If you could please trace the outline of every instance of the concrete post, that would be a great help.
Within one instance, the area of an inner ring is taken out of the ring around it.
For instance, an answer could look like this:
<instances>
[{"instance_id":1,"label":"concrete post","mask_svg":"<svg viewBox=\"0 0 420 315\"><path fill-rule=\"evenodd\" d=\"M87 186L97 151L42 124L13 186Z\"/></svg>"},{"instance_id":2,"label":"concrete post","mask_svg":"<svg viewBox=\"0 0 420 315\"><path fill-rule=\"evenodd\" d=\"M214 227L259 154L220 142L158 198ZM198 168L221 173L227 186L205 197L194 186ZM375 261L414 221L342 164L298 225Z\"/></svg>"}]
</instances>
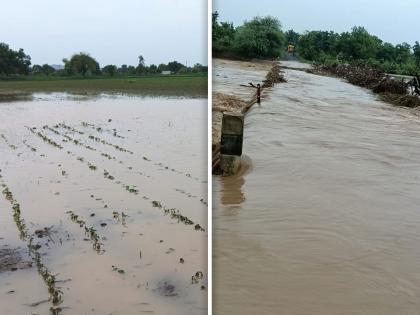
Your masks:
<instances>
[{"instance_id":1,"label":"concrete post","mask_svg":"<svg viewBox=\"0 0 420 315\"><path fill-rule=\"evenodd\" d=\"M220 165L223 175L227 175L227 176L235 174L238 170L240 166L241 157L242 153L243 137L244 121L244 115L235 113L224 113L222 121L221 140L220 147Z\"/></svg>"}]
</instances>

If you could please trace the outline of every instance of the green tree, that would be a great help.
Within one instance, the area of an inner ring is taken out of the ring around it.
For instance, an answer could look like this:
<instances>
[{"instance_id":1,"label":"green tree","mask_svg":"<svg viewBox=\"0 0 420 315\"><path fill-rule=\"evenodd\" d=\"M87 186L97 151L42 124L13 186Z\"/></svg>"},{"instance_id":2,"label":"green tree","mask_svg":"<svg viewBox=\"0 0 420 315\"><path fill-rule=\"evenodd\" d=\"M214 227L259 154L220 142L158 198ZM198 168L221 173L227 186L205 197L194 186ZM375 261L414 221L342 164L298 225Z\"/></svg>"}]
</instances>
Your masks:
<instances>
[{"instance_id":1,"label":"green tree","mask_svg":"<svg viewBox=\"0 0 420 315\"><path fill-rule=\"evenodd\" d=\"M137 68L131 65L130 64L127 68L127 73L131 75L135 75L137 70L135 69Z\"/></svg>"},{"instance_id":2,"label":"green tree","mask_svg":"<svg viewBox=\"0 0 420 315\"><path fill-rule=\"evenodd\" d=\"M147 72L147 68L145 64L145 60L143 56L141 54L138 58L139 60L137 68L137 73L140 74L145 74Z\"/></svg>"},{"instance_id":3,"label":"green tree","mask_svg":"<svg viewBox=\"0 0 420 315\"><path fill-rule=\"evenodd\" d=\"M158 68L158 72L161 73L163 71L167 71L168 69L167 65L162 63L160 64L159 64Z\"/></svg>"},{"instance_id":4,"label":"green tree","mask_svg":"<svg viewBox=\"0 0 420 315\"><path fill-rule=\"evenodd\" d=\"M382 62L395 62L396 56L396 51L394 46L390 43L389 43L386 42L379 46L377 53L376 58L377 59Z\"/></svg>"},{"instance_id":5,"label":"green tree","mask_svg":"<svg viewBox=\"0 0 420 315\"><path fill-rule=\"evenodd\" d=\"M50 75L54 73L55 73L55 69L51 66L47 64L43 64L45 65L42 65L42 72L46 75Z\"/></svg>"},{"instance_id":6,"label":"green tree","mask_svg":"<svg viewBox=\"0 0 420 315\"><path fill-rule=\"evenodd\" d=\"M119 67L117 71L121 74L127 74L128 70L128 68L126 64L122 64L124 65L121 65L120 69Z\"/></svg>"},{"instance_id":7,"label":"green tree","mask_svg":"<svg viewBox=\"0 0 420 315\"><path fill-rule=\"evenodd\" d=\"M43 70L41 65L36 64L34 65L33 65L31 69L31 73L35 75L38 75L43 73Z\"/></svg>"},{"instance_id":8,"label":"green tree","mask_svg":"<svg viewBox=\"0 0 420 315\"><path fill-rule=\"evenodd\" d=\"M235 29L232 23L227 22L223 22L219 23L218 18L219 15L217 11L212 14L212 47L213 51L216 55L221 54L228 52L232 49L232 44L234 39L235 33Z\"/></svg>"},{"instance_id":9,"label":"green tree","mask_svg":"<svg viewBox=\"0 0 420 315\"><path fill-rule=\"evenodd\" d=\"M171 71L172 73L176 73L181 69L185 66L184 65L176 61L172 61L167 64L167 70Z\"/></svg>"},{"instance_id":10,"label":"green tree","mask_svg":"<svg viewBox=\"0 0 420 315\"><path fill-rule=\"evenodd\" d=\"M201 65L203 64L197 63L193 66L192 71L197 73L200 72L208 72L208 67L206 66Z\"/></svg>"},{"instance_id":11,"label":"green tree","mask_svg":"<svg viewBox=\"0 0 420 315\"><path fill-rule=\"evenodd\" d=\"M33 65L31 71L32 74L37 75L43 74L44 75L49 75L55 72L55 69L51 66L47 64L41 65L43 66L39 65L35 64L37 65Z\"/></svg>"},{"instance_id":12,"label":"green tree","mask_svg":"<svg viewBox=\"0 0 420 315\"><path fill-rule=\"evenodd\" d=\"M411 46L407 43L404 42L404 43L396 45L395 48L396 54L395 52L396 58L396 62L401 66L403 64L408 62L411 56Z\"/></svg>"},{"instance_id":13,"label":"green tree","mask_svg":"<svg viewBox=\"0 0 420 315\"><path fill-rule=\"evenodd\" d=\"M328 58L332 59L336 59L338 54L337 48L337 44L339 37L337 33L330 31L310 31L312 32L307 32L300 36L298 41L299 51L299 55L305 59L309 60L318 61L324 61Z\"/></svg>"},{"instance_id":14,"label":"green tree","mask_svg":"<svg viewBox=\"0 0 420 315\"><path fill-rule=\"evenodd\" d=\"M4 43L0 43L0 75L5 75L7 76L17 74L28 74L30 71L31 60L30 56L25 54L23 49L19 49L18 51L11 50L8 45Z\"/></svg>"},{"instance_id":15,"label":"green tree","mask_svg":"<svg viewBox=\"0 0 420 315\"><path fill-rule=\"evenodd\" d=\"M363 60L374 59L376 56L382 41L377 37L369 34L367 30L363 27L353 27L351 32L346 32L341 34L338 41L338 49L343 55L346 60Z\"/></svg>"},{"instance_id":16,"label":"green tree","mask_svg":"<svg viewBox=\"0 0 420 315\"><path fill-rule=\"evenodd\" d=\"M414 47L413 45L413 50L415 62L416 66L420 72L420 45L418 41L416 41Z\"/></svg>"},{"instance_id":17,"label":"green tree","mask_svg":"<svg viewBox=\"0 0 420 315\"><path fill-rule=\"evenodd\" d=\"M158 72L158 68L155 64L151 64L148 69L148 72L152 74L156 74Z\"/></svg>"},{"instance_id":18,"label":"green tree","mask_svg":"<svg viewBox=\"0 0 420 315\"><path fill-rule=\"evenodd\" d=\"M69 60L63 59L65 65L65 69L68 74L80 74L84 76L89 75L96 74L100 73L100 69L99 64L96 60L87 53L80 52L82 53L74 54Z\"/></svg>"},{"instance_id":19,"label":"green tree","mask_svg":"<svg viewBox=\"0 0 420 315\"><path fill-rule=\"evenodd\" d=\"M271 17L256 17L249 21L245 22L242 26L237 27L233 43L233 49L239 56L243 56L249 58L273 58L281 56L283 50L285 46L285 38L283 33L281 30L281 25L278 19Z\"/></svg>"},{"instance_id":20,"label":"green tree","mask_svg":"<svg viewBox=\"0 0 420 315\"><path fill-rule=\"evenodd\" d=\"M290 30L289 30L284 33L286 42L288 44L297 45L297 44L299 40L300 34L296 32L292 29Z\"/></svg>"},{"instance_id":21,"label":"green tree","mask_svg":"<svg viewBox=\"0 0 420 315\"><path fill-rule=\"evenodd\" d=\"M117 71L117 66L113 65L106 65L102 70L103 73L107 74L112 77L114 76Z\"/></svg>"}]
</instances>

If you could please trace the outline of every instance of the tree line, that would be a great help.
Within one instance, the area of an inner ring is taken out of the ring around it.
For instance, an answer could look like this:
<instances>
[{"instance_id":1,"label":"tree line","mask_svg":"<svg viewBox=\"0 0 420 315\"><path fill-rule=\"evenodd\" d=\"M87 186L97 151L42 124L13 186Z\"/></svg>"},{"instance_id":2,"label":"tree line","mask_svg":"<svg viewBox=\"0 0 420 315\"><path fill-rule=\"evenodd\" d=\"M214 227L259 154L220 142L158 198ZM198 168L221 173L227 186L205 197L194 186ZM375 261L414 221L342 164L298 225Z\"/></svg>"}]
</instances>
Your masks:
<instances>
[{"instance_id":1,"label":"tree line","mask_svg":"<svg viewBox=\"0 0 420 315\"><path fill-rule=\"evenodd\" d=\"M355 26L350 32L336 33L332 31L314 31L306 32L299 36L297 43L297 51L303 59L330 64L337 63L353 63L358 64L362 63L389 73L410 74L414 74L420 71L420 46L417 40L413 46L405 42L395 45L383 41L376 36L371 34L363 27Z\"/></svg>"},{"instance_id":2,"label":"tree line","mask_svg":"<svg viewBox=\"0 0 420 315\"><path fill-rule=\"evenodd\" d=\"M276 58L281 56L286 43L286 38L281 28L281 24L278 19L271 17L254 17L251 21L247 21L242 25L238 27L234 27L232 22L218 22L219 15L217 11L212 14L212 46L213 55L217 57L248 58Z\"/></svg>"},{"instance_id":3,"label":"tree line","mask_svg":"<svg viewBox=\"0 0 420 315\"><path fill-rule=\"evenodd\" d=\"M74 54L69 58L63 58L64 65L62 70L47 64L41 65L36 64L31 67L31 57L25 53L23 49L16 51L12 50L6 43L0 43L0 76L6 77L23 75L26 76L32 75L37 76L81 76L83 77L103 75L112 77L116 75L122 76L151 75L156 75L166 71L172 74L194 73L207 72L208 70L207 66L202 65L198 63L191 67L182 64L177 61L172 61L165 64L153 65L155 64L146 65L144 57L140 55L138 63L136 66L124 64L119 67L113 64L107 65L101 68L96 59L88 54L83 52Z\"/></svg>"},{"instance_id":4,"label":"tree line","mask_svg":"<svg viewBox=\"0 0 420 315\"><path fill-rule=\"evenodd\" d=\"M420 46L417 40L413 46L405 42L395 45L383 41L376 36L369 33L364 27L356 26L348 32L338 33L331 31L307 31L301 34L292 29L283 32L280 21L272 17L256 17L249 21L245 21L243 25L235 27L231 22L218 22L219 12L213 12L212 27L213 55L217 57L223 57L243 59L258 58L267 59L280 58L284 56L288 45L293 45L296 55L303 60L328 64L339 63L365 64L389 73L414 74L420 71Z\"/></svg>"}]
</instances>

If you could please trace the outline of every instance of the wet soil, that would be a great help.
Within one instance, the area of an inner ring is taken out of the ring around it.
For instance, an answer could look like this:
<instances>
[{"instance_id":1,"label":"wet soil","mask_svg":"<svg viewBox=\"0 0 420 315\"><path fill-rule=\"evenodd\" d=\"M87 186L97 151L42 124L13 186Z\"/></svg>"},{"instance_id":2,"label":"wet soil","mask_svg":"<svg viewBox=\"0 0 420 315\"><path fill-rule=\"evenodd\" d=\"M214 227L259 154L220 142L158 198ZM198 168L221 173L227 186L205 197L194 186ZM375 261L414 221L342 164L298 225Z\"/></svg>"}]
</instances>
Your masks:
<instances>
[{"instance_id":1,"label":"wet soil","mask_svg":"<svg viewBox=\"0 0 420 315\"><path fill-rule=\"evenodd\" d=\"M16 271L20 269L32 268L32 262L26 253L22 249L18 248L9 248L5 245L0 248L0 273L8 271Z\"/></svg>"},{"instance_id":2,"label":"wet soil","mask_svg":"<svg viewBox=\"0 0 420 315\"><path fill-rule=\"evenodd\" d=\"M150 98L119 96L70 96L66 94L35 94L31 101L0 102L0 168L2 192L0 199L0 250L8 249L14 263L31 263L33 267L0 273L0 314L140 314L207 314L207 284L207 198L206 135L204 126L207 122L207 103L206 99ZM191 279L198 271L204 274L197 282Z\"/></svg>"}]
</instances>

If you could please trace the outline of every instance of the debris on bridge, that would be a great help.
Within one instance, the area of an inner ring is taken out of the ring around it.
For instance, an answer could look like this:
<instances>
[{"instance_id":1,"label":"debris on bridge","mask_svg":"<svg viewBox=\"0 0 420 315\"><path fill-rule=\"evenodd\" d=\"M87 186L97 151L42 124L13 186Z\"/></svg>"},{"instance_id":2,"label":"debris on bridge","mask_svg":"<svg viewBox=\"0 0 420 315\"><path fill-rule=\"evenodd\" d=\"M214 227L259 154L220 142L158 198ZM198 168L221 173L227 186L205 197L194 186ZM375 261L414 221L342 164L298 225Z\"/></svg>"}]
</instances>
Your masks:
<instances>
[{"instance_id":1,"label":"debris on bridge","mask_svg":"<svg viewBox=\"0 0 420 315\"><path fill-rule=\"evenodd\" d=\"M380 99L398 106L411 107L416 107L420 106L420 100L419 95L410 95L409 90L409 82L404 82L404 80L393 79L383 71L376 69L374 69L366 65L352 65L348 64L326 65L318 64L320 65L314 65L312 69L306 70L306 72L323 75L331 75L345 79L352 84L370 89L375 93L379 94Z\"/></svg>"},{"instance_id":2,"label":"debris on bridge","mask_svg":"<svg viewBox=\"0 0 420 315\"><path fill-rule=\"evenodd\" d=\"M287 81L284 76L283 71L280 65L276 63L267 74L262 86L263 88L270 87L274 86L275 83L282 83L287 82Z\"/></svg>"}]
</instances>

